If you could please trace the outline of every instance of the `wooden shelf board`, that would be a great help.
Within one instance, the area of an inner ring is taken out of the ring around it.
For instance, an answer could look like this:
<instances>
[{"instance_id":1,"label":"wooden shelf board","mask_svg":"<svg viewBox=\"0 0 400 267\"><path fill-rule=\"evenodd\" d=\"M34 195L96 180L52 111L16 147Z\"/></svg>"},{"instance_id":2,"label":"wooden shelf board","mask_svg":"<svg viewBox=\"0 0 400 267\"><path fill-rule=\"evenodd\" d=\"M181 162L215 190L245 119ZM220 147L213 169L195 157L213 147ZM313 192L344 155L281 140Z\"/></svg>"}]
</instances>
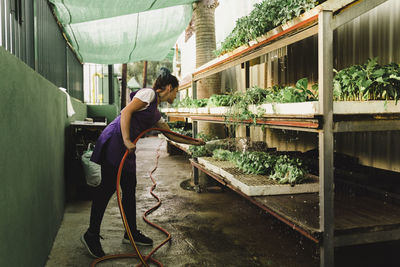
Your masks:
<instances>
[{"instance_id":1,"label":"wooden shelf board","mask_svg":"<svg viewBox=\"0 0 400 267\"><path fill-rule=\"evenodd\" d=\"M395 103L395 101L388 101L385 105L384 101L351 101L347 102L334 102L334 107L336 107L336 113L334 113L334 123L333 132L354 132L377 131L400 130L400 104ZM274 105L275 109L272 111L271 105L260 105L268 112L261 117L257 118L256 124L263 125L274 128L279 128L293 130L317 131L321 129L322 116L318 112L318 102L306 102L302 103L282 104ZM165 109L167 115L172 116L190 118L194 120L218 123L233 123L254 124L253 120L235 121L229 119L223 114L228 112L226 106L221 108L185 109L181 108L181 111L170 112L171 109ZM285 110L285 112L290 112L290 110L297 111L297 114L293 114L279 113L279 110ZM204 111L203 113L195 113L199 110ZM257 110L254 106L251 110ZM304 115L301 108L304 108ZM315 113L310 112L315 110Z\"/></svg>"}]
</instances>

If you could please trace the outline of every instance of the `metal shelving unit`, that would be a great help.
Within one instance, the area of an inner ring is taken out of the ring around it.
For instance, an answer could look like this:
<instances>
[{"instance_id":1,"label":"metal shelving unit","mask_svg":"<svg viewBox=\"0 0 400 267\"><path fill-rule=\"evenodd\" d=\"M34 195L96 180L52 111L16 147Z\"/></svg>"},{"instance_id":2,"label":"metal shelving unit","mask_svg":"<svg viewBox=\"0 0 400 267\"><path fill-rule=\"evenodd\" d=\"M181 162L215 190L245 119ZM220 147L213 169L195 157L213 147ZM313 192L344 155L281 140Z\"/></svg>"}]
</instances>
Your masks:
<instances>
[{"instance_id":1,"label":"metal shelving unit","mask_svg":"<svg viewBox=\"0 0 400 267\"><path fill-rule=\"evenodd\" d=\"M271 196L249 197L236 188L230 185L220 176L207 169L197 162L192 160L191 164L197 169L206 173L216 180L229 187L258 206L320 245L320 266L334 266L334 247L370 243L400 239L400 207L395 196L395 204L375 200L360 192L354 199L342 195L339 190L334 191L334 176L338 177L339 173L334 173L334 133L345 132L400 130L400 113L380 114L333 114L332 85L333 77L333 30L385 2L385 0L370 0L350 1L342 0L338 1L328 1L288 23L267 33L264 39L249 47L240 49L232 53L214 60L197 69L193 74L192 81L193 98L196 98L196 81L234 66L243 63L272 51L289 45L314 35L318 35L318 56L319 114L305 116L275 115L266 116L257 120L257 124L272 128L290 130L314 132L318 134L319 145L319 177L320 185L319 194L301 194L289 196ZM189 117L194 121L193 129L196 134L196 121L205 121L217 123L229 123L223 115L180 113L171 113L171 115ZM244 120L244 124L253 122Z\"/></svg>"}]
</instances>

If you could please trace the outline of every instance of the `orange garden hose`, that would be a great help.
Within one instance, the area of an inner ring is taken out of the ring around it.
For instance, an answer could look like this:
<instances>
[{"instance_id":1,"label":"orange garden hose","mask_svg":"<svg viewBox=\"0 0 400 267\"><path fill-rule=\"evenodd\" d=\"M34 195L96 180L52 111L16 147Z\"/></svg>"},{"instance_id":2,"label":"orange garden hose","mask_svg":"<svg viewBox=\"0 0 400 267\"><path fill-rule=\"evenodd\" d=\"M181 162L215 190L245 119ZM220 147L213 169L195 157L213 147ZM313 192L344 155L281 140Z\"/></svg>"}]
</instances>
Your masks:
<instances>
[{"instance_id":1,"label":"orange garden hose","mask_svg":"<svg viewBox=\"0 0 400 267\"><path fill-rule=\"evenodd\" d=\"M161 267L164 265L151 256L161 247L171 239L170 233L161 227L151 222L146 217L155 210L161 205L161 201L159 197L152 192L156 188L156 183L152 175L157 168L158 163L159 153L157 153L156 162L155 168L150 172L150 177L153 184L150 190L152 196L157 199L158 203L144 213L143 218L146 223L159 230L163 232L167 237L167 238L156 247L147 255L143 259L143 256L140 252L135 243L123 208L121 197L120 186L120 182L122 170L127 156L129 152L127 149L120 163L117 176L116 188L117 194L117 200L124 226L128 235L130 241L132 245L136 252L136 254L132 253L121 254L107 255L103 257L97 259L92 262L91 267L93 267L99 262L111 259L120 258L138 258L141 262L136 266L142 266L142 264L147 267L149 266L147 262L149 260ZM158 128L149 128L139 134L137 138L132 142L135 144L146 133L150 131L157 131L166 132L185 139L193 141L200 141L197 139L182 135L169 130Z\"/></svg>"}]
</instances>

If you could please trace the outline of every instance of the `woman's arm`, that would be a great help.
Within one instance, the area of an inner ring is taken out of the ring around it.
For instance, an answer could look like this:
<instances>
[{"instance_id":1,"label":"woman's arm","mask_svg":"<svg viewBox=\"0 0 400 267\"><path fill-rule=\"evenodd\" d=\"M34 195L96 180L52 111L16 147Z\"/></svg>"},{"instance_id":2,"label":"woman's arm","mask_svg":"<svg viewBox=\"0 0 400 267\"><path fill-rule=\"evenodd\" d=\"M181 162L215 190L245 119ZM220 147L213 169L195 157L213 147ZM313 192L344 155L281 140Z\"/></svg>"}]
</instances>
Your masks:
<instances>
[{"instance_id":1,"label":"woman's arm","mask_svg":"<svg viewBox=\"0 0 400 267\"><path fill-rule=\"evenodd\" d=\"M129 151L129 153L135 151L136 146L134 145L130 139L130 126L131 118L133 113L138 111L143 108L147 105L147 103L142 101L139 99L134 97L130 103L121 111L121 119L120 123L121 125L121 130L123 141L125 145Z\"/></svg>"},{"instance_id":2,"label":"woman's arm","mask_svg":"<svg viewBox=\"0 0 400 267\"><path fill-rule=\"evenodd\" d=\"M195 145L205 145L205 143L204 141L200 139L194 140L185 139L181 137L168 133L162 132L167 138L171 140L179 143ZM170 129L169 125L166 122L158 121L155 126L158 128L169 130L171 130Z\"/></svg>"}]
</instances>

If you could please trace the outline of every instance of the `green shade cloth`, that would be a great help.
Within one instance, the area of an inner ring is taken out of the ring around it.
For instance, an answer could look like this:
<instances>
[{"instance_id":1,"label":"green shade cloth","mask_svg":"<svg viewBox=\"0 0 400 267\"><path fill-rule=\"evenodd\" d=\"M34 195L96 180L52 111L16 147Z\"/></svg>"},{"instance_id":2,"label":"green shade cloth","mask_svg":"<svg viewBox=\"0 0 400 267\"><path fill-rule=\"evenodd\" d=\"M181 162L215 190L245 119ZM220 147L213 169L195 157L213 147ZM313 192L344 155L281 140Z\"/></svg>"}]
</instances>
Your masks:
<instances>
[{"instance_id":1,"label":"green shade cloth","mask_svg":"<svg viewBox=\"0 0 400 267\"><path fill-rule=\"evenodd\" d=\"M62 26L66 36L81 62L103 64L115 64L133 62L144 60L153 61L163 60L174 45L179 36L186 28L192 18L192 3L197 0L115 0L111 1L107 0L100 1L86 0L48 0L53 4L54 12Z\"/></svg>"}]
</instances>

